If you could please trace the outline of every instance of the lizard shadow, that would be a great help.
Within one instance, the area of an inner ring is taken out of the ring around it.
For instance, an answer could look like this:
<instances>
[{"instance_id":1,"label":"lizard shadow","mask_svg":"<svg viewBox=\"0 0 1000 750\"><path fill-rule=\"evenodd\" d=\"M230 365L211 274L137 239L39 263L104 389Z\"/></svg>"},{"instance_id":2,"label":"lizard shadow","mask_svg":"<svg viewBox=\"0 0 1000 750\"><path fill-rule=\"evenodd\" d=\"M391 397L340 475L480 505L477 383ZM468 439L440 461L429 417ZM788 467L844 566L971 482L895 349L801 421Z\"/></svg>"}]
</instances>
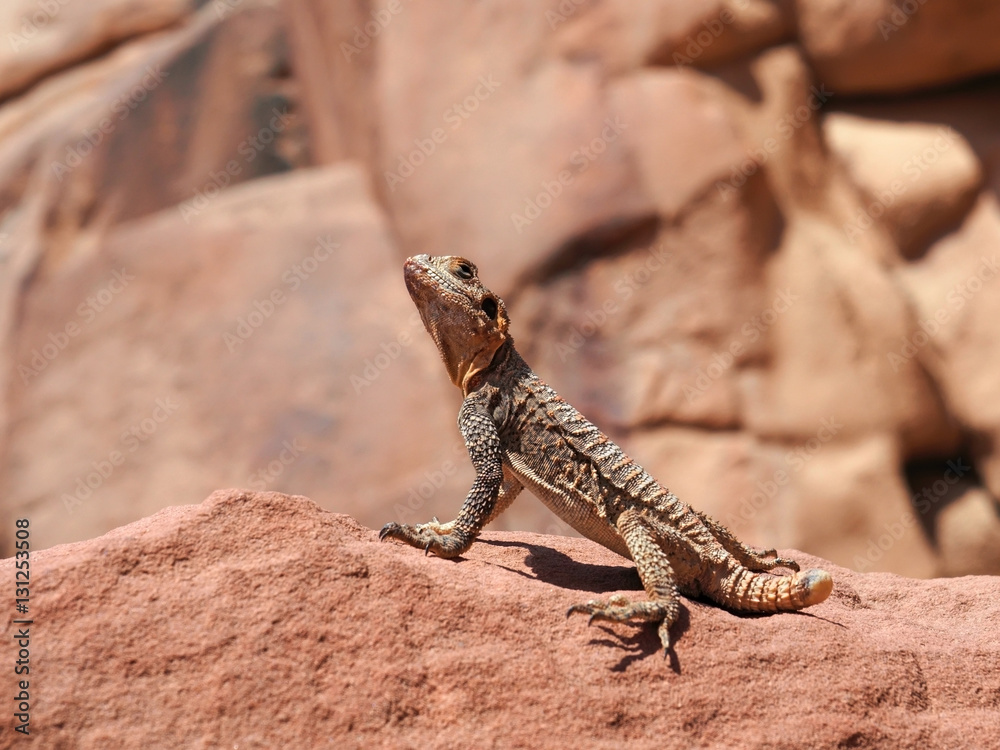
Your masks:
<instances>
[{"instance_id":1,"label":"lizard shadow","mask_svg":"<svg viewBox=\"0 0 1000 750\"><path fill-rule=\"evenodd\" d=\"M676 674L681 675L682 671L675 647L690 626L690 617L688 608L681 602L677 619L670 629L672 648L666 653L654 628L644 623L630 623L636 630L629 634L623 634L603 623L598 626L608 635L604 638L594 638L589 642L593 645L600 645L626 651L618 663L610 668L611 672L623 673L633 664L641 660L660 654L669 661L670 668Z\"/></svg>"},{"instance_id":2,"label":"lizard shadow","mask_svg":"<svg viewBox=\"0 0 1000 750\"><path fill-rule=\"evenodd\" d=\"M479 540L478 543L501 547L520 547L529 552L523 563L535 575L507 566L499 566L525 578L542 581L562 588L598 594L624 590L643 590L635 565L626 564L621 566L596 564L580 562L557 550L540 545L498 540Z\"/></svg>"},{"instance_id":3,"label":"lizard shadow","mask_svg":"<svg viewBox=\"0 0 1000 750\"><path fill-rule=\"evenodd\" d=\"M604 565L580 562L559 551L546 546L498 540L480 540L478 542L500 547L518 547L528 551L524 563L531 573L502 565L498 566L523 577L548 583L565 589L600 594L621 591L644 591L635 565ZM635 630L630 633L621 633L605 623L597 625L607 636L592 639L589 643L626 651L618 663L610 668L611 672L623 672L633 663L664 651L655 629L644 623L629 623ZM671 628L671 637L675 645L689 628L690 621L689 610L682 602L678 618ZM668 652L671 669L679 675L681 671L675 648Z\"/></svg>"},{"instance_id":4,"label":"lizard shadow","mask_svg":"<svg viewBox=\"0 0 1000 750\"><path fill-rule=\"evenodd\" d=\"M542 545L481 538L478 543L501 547L518 547L527 551L524 564L530 572L495 563L499 567L531 580L537 580L566 589L599 594L621 591L643 591L635 565L605 565L580 562L557 550ZM627 652L609 671L623 672L636 662L664 651L654 628L642 623L629 623L635 629L630 633L622 633L606 623L597 623L604 636L591 639L590 644L603 646ZM673 646L677 645L690 626L690 611L685 602L712 608L720 608L717 603L703 596L686 596L681 600L678 618L670 630ZM772 617L778 614L797 616L825 621L842 628L846 626L828 618L807 611L773 612L745 612L724 610L730 615L740 619L759 619ZM672 671L678 674L683 673L674 647L667 653Z\"/></svg>"},{"instance_id":5,"label":"lizard shadow","mask_svg":"<svg viewBox=\"0 0 1000 750\"><path fill-rule=\"evenodd\" d=\"M815 613L803 610L786 610L771 612L749 612L730 610L724 610L730 615L739 619L764 619L780 615L784 617L802 617L822 621L834 625L843 629L849 629L844 624ZM704 600L706 604L713 605L708 599Z\"/></svg>"}]
</instances>

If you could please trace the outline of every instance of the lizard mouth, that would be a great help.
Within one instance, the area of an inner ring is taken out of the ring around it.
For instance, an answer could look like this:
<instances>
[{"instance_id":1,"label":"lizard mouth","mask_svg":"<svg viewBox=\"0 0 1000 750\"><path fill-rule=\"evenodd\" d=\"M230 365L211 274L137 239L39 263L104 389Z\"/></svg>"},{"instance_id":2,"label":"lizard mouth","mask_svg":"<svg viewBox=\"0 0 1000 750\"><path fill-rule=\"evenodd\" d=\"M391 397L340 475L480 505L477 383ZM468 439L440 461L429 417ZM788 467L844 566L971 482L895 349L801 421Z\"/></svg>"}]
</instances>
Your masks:
<instances>
[{"instance_id":1,"label":"lizard mouth","mask_svg":"<svg viewBox=\"0 0 1000 750\"><path fill-rule=\"evenodd\" d=\"M408 291L412 297L417 289L425 284L422 280L426 278L428 270L426 264L429 259L429 255L419 255L408 258L404 264L404 280Z\"/></svg>"},{"instance_id":2,"label":"lizard mouth","mask_svg":"<svg viewBox=\"0 0 1000 750\"><path fill-rule=\"evenodd\" d=\"M441 297L458 297L467 300L467 296L453 279L430 262L430 256L425 254L408 258L404 264L404 282L411 297L421 310L427 307L437 307Z\"/></svg>"}]
</instances>

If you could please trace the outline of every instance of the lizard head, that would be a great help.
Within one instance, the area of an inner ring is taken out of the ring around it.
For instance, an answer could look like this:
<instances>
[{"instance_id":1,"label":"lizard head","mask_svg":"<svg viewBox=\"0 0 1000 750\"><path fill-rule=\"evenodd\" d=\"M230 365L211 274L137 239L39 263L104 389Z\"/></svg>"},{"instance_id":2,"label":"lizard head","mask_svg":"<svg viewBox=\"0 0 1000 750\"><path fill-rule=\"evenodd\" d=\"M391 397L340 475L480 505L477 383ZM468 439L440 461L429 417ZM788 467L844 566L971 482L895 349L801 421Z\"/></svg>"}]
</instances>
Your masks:
<instances>
[{"instance_id":1,"label":"lizard head","mask_svg":"<svg viewBox=\"0 0 1000 750\"><path fill-rule=\"evenodd\" d=\"M427 330L435 342L453 383L465 393L473 376L488 367L497 351L509 338L509 322L504 303L480 282L476 265L462 257L417 255L406 260L404 267L405 283Z\"/></svg>"}]
</instances>

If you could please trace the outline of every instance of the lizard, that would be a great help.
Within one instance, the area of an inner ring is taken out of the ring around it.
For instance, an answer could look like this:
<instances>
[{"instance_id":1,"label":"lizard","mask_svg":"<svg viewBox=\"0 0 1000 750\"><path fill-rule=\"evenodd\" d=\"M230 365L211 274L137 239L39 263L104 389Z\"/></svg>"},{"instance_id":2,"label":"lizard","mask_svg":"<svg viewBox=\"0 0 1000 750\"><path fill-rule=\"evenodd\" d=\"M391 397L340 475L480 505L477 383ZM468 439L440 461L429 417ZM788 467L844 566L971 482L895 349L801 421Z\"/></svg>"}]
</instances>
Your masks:
<instances>
[{"instance_id":1,"label":"lizard","mask_svg":"<svg viewBox=\"0 0 1000 750\"><path fill-rule=\"evenodd\" d=\"M583 536L634 562L647 597L634 602L623 595L572 605L566 615L582 613L597 621L654 623L665 654L672 649L670 630L680 611L679 595L707 598L733 611L754 612L795 611L823 602L834 588L831 574L818 568L802 572L794 560L779 557L775 549L758 551L742 543L722 524L678 499L534 373L515 349L505 303L481 283L476 266L464 257L417 255L404 262L404 281L424 325L436 345L451 380L464 394L457 421L476 475L456 519L443 524L436 519L413 526L390 521L381 530L378 538L398 540L449 559L466 553L484 527L505 510L525 487ZM793 571L789 576L771 573L776 567Z\"/></svg>"}]
</instances>

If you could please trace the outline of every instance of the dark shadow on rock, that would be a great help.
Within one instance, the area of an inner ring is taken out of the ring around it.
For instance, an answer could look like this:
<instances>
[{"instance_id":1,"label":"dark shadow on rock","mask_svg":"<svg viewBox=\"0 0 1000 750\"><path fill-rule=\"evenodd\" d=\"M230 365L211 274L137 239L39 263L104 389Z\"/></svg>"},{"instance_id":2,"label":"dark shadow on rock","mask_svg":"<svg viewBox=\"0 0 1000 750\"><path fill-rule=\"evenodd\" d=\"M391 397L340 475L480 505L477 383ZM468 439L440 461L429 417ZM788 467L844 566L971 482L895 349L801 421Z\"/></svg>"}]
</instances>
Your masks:
<instances>
[{"instance_id":1,"label":"dark shadow on rock","mask_svg":"<svg viewBox=\"0 0 1000 750\"><path fill-rule=\"evenodd\" d=\"M565 554L547 546L496 540L479 540L483 543L504 547L523 547L528 553L524 563L535 575L502 566L518 575L552 584L561 588L598 594L625 590L642 592L642 585L634 565L610 566L579 562ZM590 644L616 648L629 652L610 670L614 672L623 672L635 661L657 654L664 654L654 623L621 623L636 629L628 635L620 634L605 622L598 625L610 638L594 638ZM676 646L690 625L689 609L682 602L678 619L670 629L672 643ZM675 647L668 654L670 668L677 674L682 673ZM585 626L586 618L579 618Z\"/></svg>"},{"instance_id":2,"label":"dark shadow on rock","mask_svg":"<svg viewBox=\"0 0 1000 750\"><path fill-rule=\"evenodd\" d=\"M609 671L622 673L639 660L651 657L662 658L665 663L669 661L670 669L677 674L682 673L676 647L682 636L690 628L690 617L688 608L682 604L677 620L670 629L672 648L665 653L657 633L655 624L645 623L629 623L634 631L628 634L620 633L609 623L602 623L598 626L608 637L591 639L590 644L623 650L627 652Z\"/></svg>"},{"instance_id":3,"label":"dark shadow on rock","mask_svg":"<svg viewBox=\"0 0 1000 750\"><path fill-rule=\"evenodd\" d=\"M807 610L783 610L771 612L752 612L729 610L707 599L698 599L699 602L707 605L716 607L739 619L758 619L776 616L800 616L827 622L842 628L846 628L846 626L834 620L816 614Z\"/></svg>"},{"instance_id":4,"label":"dark shadow on rock","mask_svg":"<svg viewBox=\"0 0 1000 750\"><path fill-rule=\"evenodd\" d=\"M507 568L520 575L554 585L562 588L599 594L609 592L625 590L643 590L635 566L627 563L620 566L590 564L578 561L561 552L546 546L496 540L479 540L480 543L504 547L523 547L528 553L524 562L526 567L535 575L531 576L523 571Z\"/></svg>"}]
</instances>

